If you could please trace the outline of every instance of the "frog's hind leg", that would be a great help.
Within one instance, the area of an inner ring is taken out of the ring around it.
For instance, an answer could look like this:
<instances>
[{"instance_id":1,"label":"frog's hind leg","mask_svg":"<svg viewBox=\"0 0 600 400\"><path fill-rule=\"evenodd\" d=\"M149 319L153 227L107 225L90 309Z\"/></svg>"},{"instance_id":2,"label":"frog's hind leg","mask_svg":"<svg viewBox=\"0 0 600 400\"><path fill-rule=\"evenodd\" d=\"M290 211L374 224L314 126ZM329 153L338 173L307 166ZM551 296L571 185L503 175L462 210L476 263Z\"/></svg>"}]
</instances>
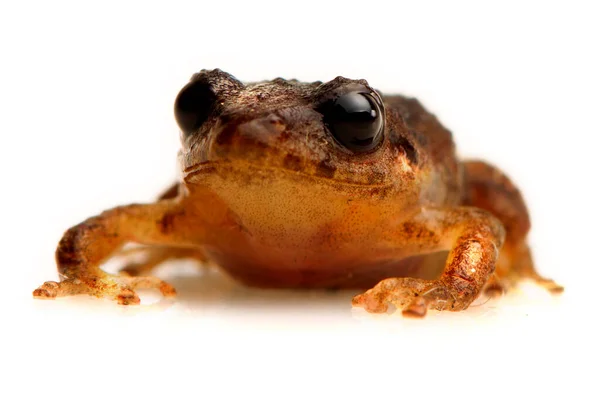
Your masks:
<instances>
[{"instance_id":1,"label":"frog's hind leg","mask_svg":"<svg viewBox=\"0 0 600 400\"><path fill-rule=\"evenodd\" d=\"M484 162L478 161L464 162L465 180L465 197L463 201L464 205L477 207L490 212L502 222L506 231L506 237L504 245L501 249L494 274L486 286L486 293L493 296L502 293L524 279L531 279L553 293L559 293L563 291L563 287L557 284L553 280L541 277L535 269L530 249L526 241L526 237L530 227L529 215L524 201L519 191L506 175L496 168Z\"/></svg>"},{"instance_id":2,"label":"frog's hind leg","mask_svg":"<svg viewBox=\"0 0 600 400\"><path fill-rule=\"evenodd\" d=\"M115 255L128 258L131 256L140 256L142 260L129 262L119 271L122 275L131 276L137 276L149 274L159 265L169 260L182 259L192 259L198 262L198 266L205 266L208 260L201 248L189 248L160 246L148 246L144 247L138 247L126 249Z\"/></svg>"}]
</instances>

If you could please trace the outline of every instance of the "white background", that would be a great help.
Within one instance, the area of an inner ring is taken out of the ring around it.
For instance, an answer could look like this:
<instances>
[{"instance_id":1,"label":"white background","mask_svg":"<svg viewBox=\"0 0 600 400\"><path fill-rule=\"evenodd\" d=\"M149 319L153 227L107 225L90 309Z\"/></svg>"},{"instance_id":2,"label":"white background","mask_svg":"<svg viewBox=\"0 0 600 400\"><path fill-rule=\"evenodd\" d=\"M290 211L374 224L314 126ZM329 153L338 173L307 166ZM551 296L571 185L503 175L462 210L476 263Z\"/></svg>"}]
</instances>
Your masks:
<instances>
[{"instance_id":1,"label":"white background","mask_svg":"<svg viewBox=\"0 0 600 400\"><path fill-rule=\"evenodd\" d=\"M0 398L181 398L411 398L504 398L543 397L597 398L598 327L598 201L599 11L592 2L534 3L443 2L435 3L324 2L232 3L224 1L163 4L116 2L3 2L0 8L0 156L2 184L2 274L0 338ZM149 201L175 179L178 132L171 113L174 97L195 70L219 67L245 81L282 77L326 81L338 75L366 79L377 89L416 96L454 132L461 155L484 158L500 166L518 183L531 209L533 228L530 237L540 271L567 286L564 295L555 299L533 286L494 301L478 300L476 306L463 313L432 313L423 321L404 320L397 314L375 316L350 308L351 293L264 291L243 288L219 274L192 275L191 265L179 263L161 271L181 293L174 303L148 295L143 306L127 308L85 297L34 302L30 292L44 281L57 279L52 253L64 229L102 210L123 203Z\"/></svg>"}]
</instances>

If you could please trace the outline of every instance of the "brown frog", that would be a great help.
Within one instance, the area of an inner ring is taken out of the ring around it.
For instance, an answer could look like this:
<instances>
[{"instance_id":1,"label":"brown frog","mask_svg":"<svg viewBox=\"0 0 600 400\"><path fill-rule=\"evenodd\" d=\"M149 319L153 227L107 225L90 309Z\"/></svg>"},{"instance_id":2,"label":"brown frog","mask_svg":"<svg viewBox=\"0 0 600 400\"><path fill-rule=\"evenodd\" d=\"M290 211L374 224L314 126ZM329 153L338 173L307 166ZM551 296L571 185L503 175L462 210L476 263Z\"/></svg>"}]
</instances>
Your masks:
<instances>
[{"instance_id":1,"label":"brown frog","mask_svg":"<svg viewBox=\"0 0 600 400\"><path fill-rule=\"evenodd\" d=\"M532 279L555 293L563 288L535 271L526 238L530 225L527 209L517 188L501 171L482 161L459 162L450 132L416 100L398 95L383 96L364 81L339 77L327 83L277 79L267 82L244 84L222 70L200 70L180 92L175 102L175 116L181 130L182 148L179 157L183 178L154 203L118 206L68 229L55 252L61 282L46 282L32 293L37 299L82 294L113 298L121 304L138 304L137 288L157 288L166 296L175 296L175 289L163 280L147 275L154 266L170 258L190 257L215 263L243 284L259 287L298 288L372 288L354 297L352 304L373 312L385 312L390 302L409 316L424 316L428 308L456 311L466 309L483 290L496 295L523 279ZM100 264L130 242L145 244L146 263L131 266L118 276L101 271Z\"/></svg>"}]
</instances>

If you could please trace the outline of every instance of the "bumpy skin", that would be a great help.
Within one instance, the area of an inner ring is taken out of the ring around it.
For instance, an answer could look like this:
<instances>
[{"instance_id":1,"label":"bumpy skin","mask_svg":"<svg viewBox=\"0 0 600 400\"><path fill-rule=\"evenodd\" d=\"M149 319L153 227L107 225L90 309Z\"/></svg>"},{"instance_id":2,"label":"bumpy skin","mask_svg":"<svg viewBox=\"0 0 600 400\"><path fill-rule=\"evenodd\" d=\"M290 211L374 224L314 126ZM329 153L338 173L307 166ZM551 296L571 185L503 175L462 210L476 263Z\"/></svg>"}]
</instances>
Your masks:
<instances>
[{"instance_id":1,"label":"bumpy skin","mask_svg":"<svg viewBox=\"0 0 600 400\"><path fill-rule=\"evenodd\" d=\"M517 189L500 171L482 162L458 162L451 134L417 100L400 96L382 96L385 107L385 130L382 144L367 154L355 154L338 144L324 124L317 105L357 88L372 90L364 80L351 80L339 77L329 82L303 83L279 79L245 85L221 70L202 71L191 78L208 84L215 99L208 118L192 135L182 135L183 146L179 156L183 178L155 203L121 206L93 217L68 230L60 242L56 254L61 282L47 282L34 292L34 297L47 298L83 293L116 299L121 304L140 303L134 289L142 287L159 288L167 297L176 293L170 285L153 277L138 276L170 257L190 257L212 261L244 284L263 287L373 287L353 299L353 304L372 312L385 312L390 303L403 310L405 316L424 316L428 308L457 311L467 308L486 286L490 293L501 292L523 278L534 279L556 293L563 288L535 273L526 239L529 228L528 212ZM102 272L99 265L130 241L148 245L148 263L127 268L127 274L113 275Z\"/></svg>"}]
</instances>

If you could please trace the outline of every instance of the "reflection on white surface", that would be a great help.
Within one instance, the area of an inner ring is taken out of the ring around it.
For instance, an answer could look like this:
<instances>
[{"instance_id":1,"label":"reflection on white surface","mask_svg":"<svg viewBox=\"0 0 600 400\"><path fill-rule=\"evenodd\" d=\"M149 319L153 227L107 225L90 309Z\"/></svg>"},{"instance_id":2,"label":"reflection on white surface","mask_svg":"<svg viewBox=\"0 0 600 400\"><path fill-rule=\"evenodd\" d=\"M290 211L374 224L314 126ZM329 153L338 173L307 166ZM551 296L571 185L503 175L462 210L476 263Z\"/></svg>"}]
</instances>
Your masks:
<instances>
[{"instance_id":1,"label":"reflection on white surface","mask_svg":"<svg viewBox=\"0 0 600 400\"><path fill-rule=\"evenodd\" d=\"M552 295L537 285L526 282L498 298L479 297L467 310L460 312L443 312L430 310L426 318L419 320L405 319L393 306L386 314L369 314L361 308L352 308L351 298L362 290L314 290L264 289L247 287L235 281L217 268L198 268L194 262L170 262L159 268L156 274L173 285L177 290L177 298L163 298L158 291L147 290L139 291L142 302L141 306L120 306L107 299L98 299L85 295L46 301L42 300L34 302L38 310L59 308L111 314L122 316L156 315L166 311L182 317L205 317L216 316L220 318L241 319L267 319L277 315L277 320L286 319L317 324L323 318L330 323L350 323L358 321L371 321L375 323L410 324L423 325L433 323L466 323L473 320L481 325L482 321L491 322L506 318L525 318L560 312L569 294Z\"/></svg>"},{"instance_id":2,"label":"reflection on white surface","mask_svg":"<svg viewBox=\"0 0 600 400\"><path fill-rule=\"evenodd\" d=\"M110 301L81 296L48 301L29 300L29 311L22 314L19 325L13 328L22 357L15 359L11 368L22 376L35 375L36 385L22 387L23 395L41 395L45 386L53 388L68 375L68 391L86 391L102 382L96 393L100 398L112 397L112 385L118 386L121 394L136 395L139 390L149 396L177 396L185 399L191 391L200 398L219 392L225 398L246 396L249 391L277 398L284 393L303 393L302 399L314 392L332 397L343 388L361 397L384 396L394 387L409 395L418 395L424 388L438 396L460 397L448 393L445 387L458 379L473 390L482 392L495 385L494 393L551 393L557 382L539 382L531 386L530 375L532 368L545 376L555 376L557 369L569 364L576 368L590 350L586 345L591 333L585 321L577 313L568 288L563 296L553 297L537 287L525 285L519 290L495 300L479 299L465 312L430 312L424 320L404 319L397 311L375 316L349 306L354 291L317 291L252 289L240 285L216 270L197 271L190 263L180 262L167 265L158 272L178 289L178 297L167 301L155 292L143 292L141 306L119 306ZM510 383L499 383L504 378L489 375L490 368L510 375ZM584 380L587 369L576 378Z\"/></svg>"}]
</instances>

